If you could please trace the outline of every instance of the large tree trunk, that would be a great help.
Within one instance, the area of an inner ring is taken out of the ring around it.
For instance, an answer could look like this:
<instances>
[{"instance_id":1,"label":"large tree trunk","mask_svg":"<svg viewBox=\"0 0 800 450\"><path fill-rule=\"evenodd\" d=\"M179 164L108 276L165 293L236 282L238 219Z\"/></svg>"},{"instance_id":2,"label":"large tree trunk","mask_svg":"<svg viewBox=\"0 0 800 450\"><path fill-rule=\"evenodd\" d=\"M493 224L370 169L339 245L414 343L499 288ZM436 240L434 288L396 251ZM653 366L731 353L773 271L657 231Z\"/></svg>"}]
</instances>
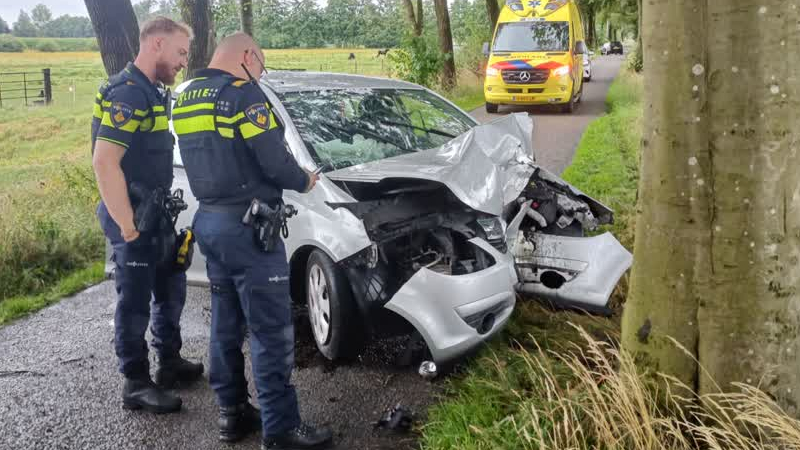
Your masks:
<instances>
[{"instance_id":1,"label":"large tree trunk","mask_svg":"<svg viewBox=\"0 0 800 450\"><path fill-rule=\"evenodd\" d=\"M637 32L637 46L635 52L635 67L637 72L641 71L643 67L643 55L644 49L642 39L642 18L642 0L637 0L638 13Z\"/></svg>"},{"instance_id":2,"label":"large tree trunk","mask_svg":"<svg viewBox=\"0 0 800 450\"><path fill-rule=\"evenodd\" d=\"M126 64L134 60L139 50L139 26L130 0L84 0L88 12L93 26L105 69L109 76L117 73L124 69Z\"/></svg>"},{"instance_id":3,"label":"large tree trunk","mask_svg":"<svg viewBox=\"0 0 800 450\"><path fill-rule=\"evenodd\" d=\"M586 40L588 48L594 48L596 45L596 33L595 16L595 12L594 7L588 7L586 13Z\"/></svg>"},{"instance_id":4,"label":"large tree trunk","mask_svg":"<svg viewBox=\"0 0 800 450\"><path fill-rule=\"evenodd\" d=\"M440 49L444 57L442 76L442 84L444 89L448 91L452 90L457 84L452 34L447 0L434 0L435 9L438 25L438 29Z\"/></svg>"},{"instance_id":5,"label":"large tree trunk","mask_svg":"<svg viewBox=\"0 0 800 450\"><path fill-rule=\"evenodd\" d=\"M417 4L416 13L412 0L403 0L407 14L408 19L412 27L413 35L419 38L422 34L424 22L423 4L422 0L417 0Z\"/></svg>"},{"instance_id":6,"label":"large tree trunk","mask_svg":"<svg viewBox=\"0 0 800 450\"><path fill-rule=\"evenodd\" d=\"M758 384L796 416L800 397L800 291L800 162L797 155L800 117L800 80L794 72L800 63L800 35L794 32L800 11L788 8L782 0L706 2L682 0L651 0L644 3L643 26L645 69L644 127L635 250L630 293L623 318L623 347L635 354L641 366L678 377L701 394L722 390L733 390L732 382ZM670 338L674 338L684 349L674 346Z\"/></svg>"},{"instance_id":7,"label":"large tree trunk","mask_svg":"<svg viewBox=\"0 0 800 450\"><path fill-rule=\"evenodd\" d=\"M499 6L497 0L486 0L487 12L488 17L490 22L491 33L493 34L498 20L500 11Z\"/></svg>"},{"instance_id":8,"label":"large tree trunk","mask_svg":"<svg viewBox=\"0 0 800 450\"><path fill-rule=\"evenodd\" d=\"M253 4L252 0L239 0L240 6L241 30L251 36L253 36Z\"/></svg>"},{"instance_id":9,"label":"large tree trunk","mask_svg":"<svg viewBox=\"0 0 800 450\"><path fill-rule=\"evenodd\" d=\"M197 70L207 67L213 53L215 46L215 35L211 10L210 0L180 0L180 4L181 14L183 21L190 25L194 34L194 38L190 45L189 62L187 70L186 79L191 78Z\"/></svg>"}]
</instances>

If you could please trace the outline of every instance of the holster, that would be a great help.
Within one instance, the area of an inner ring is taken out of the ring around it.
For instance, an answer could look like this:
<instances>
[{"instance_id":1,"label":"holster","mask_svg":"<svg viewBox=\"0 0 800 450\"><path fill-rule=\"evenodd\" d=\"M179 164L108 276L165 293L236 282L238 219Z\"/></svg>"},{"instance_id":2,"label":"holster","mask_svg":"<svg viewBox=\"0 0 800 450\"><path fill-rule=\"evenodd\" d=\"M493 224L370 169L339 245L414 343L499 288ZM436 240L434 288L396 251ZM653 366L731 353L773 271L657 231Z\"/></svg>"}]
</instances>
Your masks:
<instances>
[{"instance_id":1,"label":"holster","mask_svg":"<svg viewBox=\"0 0 800 450\"><path fill-rule=\"evenodd\" d=\"M187 208L180 189L171 195L167 189L159 188L149 190L136 183L131 183L129 190L132 205L134 209L134 221L137 231L144 234L154 235L158 238L157 261L160 266L172 267L177 271L186 271L190 265L192 258L194 237L190 230L182 230L179 236L174 227L179 213ZM181 252L185 252L182 258L179 258Z\"/></svg>"},{"instance_id":2,"label":"holster","mask_svg":"<svg viewBox=\"0 0 800 450\"><path fill-rule=\"evenodd\" d=\"M174 265L174 272L186 272L189 268L191 266L194 250L195 237L191 228L187 227L178 234L175 244Z\"/></svg>"},{"instance_id":3,"label":"holster","mask_svg":"<svg viewBox=\"0 0 800 450\"><path fill-rule=\"evenodd\" d=\"M243 223L254 228L254 238L255 244L265 252L271 252L277 247L277 243L283 233L283 238L288 237L288 230L286 224L287 219L297 214L296 209L291 205L285 205L281 202L274 208L263 202L257 199L253 199L250 206L242 219Z\"/></svg>"}]
</instances>

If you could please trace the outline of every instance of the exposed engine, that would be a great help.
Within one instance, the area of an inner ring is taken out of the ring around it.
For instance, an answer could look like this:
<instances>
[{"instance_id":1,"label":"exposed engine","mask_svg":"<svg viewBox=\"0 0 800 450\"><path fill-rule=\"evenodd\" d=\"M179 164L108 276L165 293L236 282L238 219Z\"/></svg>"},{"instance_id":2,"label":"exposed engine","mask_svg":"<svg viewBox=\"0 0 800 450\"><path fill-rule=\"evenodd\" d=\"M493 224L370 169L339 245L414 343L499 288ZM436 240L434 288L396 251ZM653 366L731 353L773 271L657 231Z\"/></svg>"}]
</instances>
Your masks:
<instances>
[{"instance_id":1,"label":"exposed engine","mask_svg":"<svg viewBox=\"0 0 800 450\"><path fill-rule=\"evenodd\" d=\"M574 236L583 236L583 231L592 231L602 224L613 223L613 213L607 207L584 195L548 172L537 168L526 187L520 194L516 202L505 207L504 218L509 221L518 213L522 204L531 201L531 207L521 225L520 229L527 238L532 238L532 233L541 232L548 234Z\"/></svg>"},{"instance_id":2,"label":"exposed engine","mask_svg":"<svg viewBox=\"0 0 800 450\"><path fill-rule=\"evenodd\" d=\"M355 203L329 204L334 208L346 208L363 221L373 246L346 260L342 264L349 273L355 294L371 304L384 305L397 290L417 272L423 268L445 275L462 275L485 269L496 263L490 255L467 241L478 236L502 252L507 250L503 225L499 218L469 208L454 196L450 190L440 183L415 180L393 179L377 183L340 182L340 186L360 201Z\"/></svg>"}]
</instances>

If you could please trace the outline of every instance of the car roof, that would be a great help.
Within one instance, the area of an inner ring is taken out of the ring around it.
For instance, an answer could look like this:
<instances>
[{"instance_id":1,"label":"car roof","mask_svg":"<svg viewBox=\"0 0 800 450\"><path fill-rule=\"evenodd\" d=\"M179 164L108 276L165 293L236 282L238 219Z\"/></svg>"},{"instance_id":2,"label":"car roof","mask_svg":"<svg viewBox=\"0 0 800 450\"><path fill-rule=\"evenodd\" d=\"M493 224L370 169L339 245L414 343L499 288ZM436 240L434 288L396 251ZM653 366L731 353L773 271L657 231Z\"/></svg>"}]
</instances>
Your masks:
<instances>
[{"instance_id":1,"label":"car roof","mask_svg":"<svg viewBox=\"0 0 800 450\"><path fill-rule=\"evenodd\" d=\"M267 77L267 85L276 92L292 92L318 90L345 89L412 89L423 90L421 86L403 81L385 78L337 73L302 71L287 71L277 70L270 71Z\"/></svg>"}]
</instances>

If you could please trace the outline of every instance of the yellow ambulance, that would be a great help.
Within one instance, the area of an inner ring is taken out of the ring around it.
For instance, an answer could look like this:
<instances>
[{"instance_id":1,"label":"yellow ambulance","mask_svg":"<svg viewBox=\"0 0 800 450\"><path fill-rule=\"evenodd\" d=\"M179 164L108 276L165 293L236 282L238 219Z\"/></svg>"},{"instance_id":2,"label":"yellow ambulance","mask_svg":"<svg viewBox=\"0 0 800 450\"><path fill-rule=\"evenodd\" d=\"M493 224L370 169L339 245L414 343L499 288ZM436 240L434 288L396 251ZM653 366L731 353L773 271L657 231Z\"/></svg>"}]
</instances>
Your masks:
<instances>
[{"instance_id":1,"label":"yellow ambulance","mask_svg":"<svg viewBox=\"0 0 800 450\"><path fill-rule=\"evenodd\" d=\"M499 17L491 46L484 44L484 52L489 58L484 86L487 113L496 113L499 105L535 105L550 104L559 105L563 112L572 113L581 97L583 86L583 55L589 51L584 41L584 33L578 9L573 0L506 0Z\"/></svg>"}]
</instances>

